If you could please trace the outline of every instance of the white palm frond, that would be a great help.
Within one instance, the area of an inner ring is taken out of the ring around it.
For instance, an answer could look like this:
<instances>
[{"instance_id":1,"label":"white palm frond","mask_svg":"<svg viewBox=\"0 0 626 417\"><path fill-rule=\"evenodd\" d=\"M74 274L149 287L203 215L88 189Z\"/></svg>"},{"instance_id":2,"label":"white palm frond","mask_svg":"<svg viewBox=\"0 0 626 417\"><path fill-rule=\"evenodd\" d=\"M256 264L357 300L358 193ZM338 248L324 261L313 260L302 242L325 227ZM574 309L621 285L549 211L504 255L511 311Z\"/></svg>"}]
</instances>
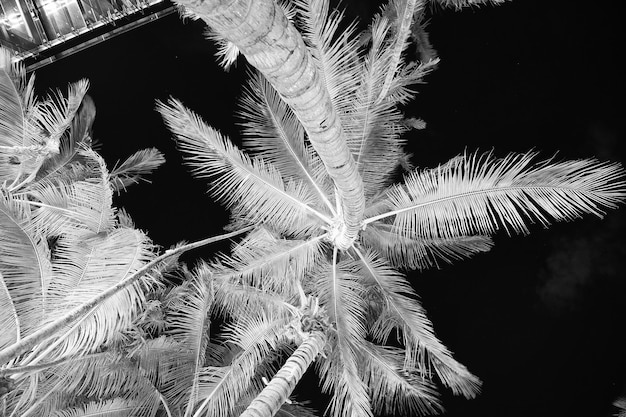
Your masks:
<instances>
[{"instance_id":1,"label":"white palm frond","mask_svg":"<svg viewBox=\"0 0 626 417\"><path fill-rule=\"evenodd\" d=\"M61 139L59 154L51 157L45 160L38 171L35 179L37 182L49 180L67 169L69 164L77 160L81 159L79 151L90 145L92 140L90 133L95 116L95 106L92 99L87 95L85 95L75 116L70 127Z\"/></svg>"},{"instance_id":2,"label":"white palm frond","mask_svg":"<svg viewBox=\"0 0 626 417\"><path fill-rule=\"evenodd\" d=\"M291 402L293 403L284 403L274 416L276 417L318 417L318 412L313 408L301 403Z\"/></svg>"},{"instance_id":3,"label":"white palm frond","mask_svg":"<svg viewBox=\"0 0 626 417\"><path fill-rule=\"evenodd\" d=\"M150 182L148 179L143 178L143 175L149 174L165 162L164 155L155 148L148 148L136 152L131 155L121 164L114 167L110 173L110 181L112 182L113 190L119 192L129 186L143 181Z\"/></svg>"},{"instance_id":4,"label":"white palm frond","mask_svg":"<svg viewBox=\"0 0 626 417\"><path fill-rule=\"evenodd\" d=\"M322 163L316 153L307 152L304 129L289 107L280 97L276 91L258 70L250 75L248 87L241 98L239 114L242 120L243 147L273 164L281 173L284 177L292 180L299 179L304 179L317 194L319 198L331 212L335 209L328 201L329 191L332 185L326 172L324 177L314 176L312 166Z\"/></svg>"},{"instance_id":5,"label":"white palm frond","mask_svg":"<svg viewBox=\"0 0 626 417\"><path fill-rule=\"evenodd\" d=\"M46 316L47 289L52 278L52 270L48 245L44 235L38 230L32 227L30 207L26 203L26 199L14 196L0 189L0 253L0 271L2 275L3 285L7 291L8 296L4 297L0 309L8 313L14 311L18 315L11 320L16 326L15 332L0 332L0 345L7 345L18 341L39 326Z\"/></svg>"},{"instance_id":6,"label":"white palm frond","mask_svg":"<svg viewBox=\"0 0 626 417\"><path fill-rule=\"evenodd\" d=\"M133 273L155 257L152 244L146 235L137 230L125 228L117 228L105 234L98 234L88 238L75 239L65 236L60 237L56 242L53 263L54 279L50 282L47 294L47 308L54 313L40 324L44 325L55 318L93 298ZM128 328L132 323L145 298L144 288L152 285L152 277L148 275L136 283L119 292L82 317L43 348L40 357L50 355L52 358L92 352L101 346L114 342L120 332Z\"/></svg>"},{"instance_id":7,"label":"white palm frond","mask_svg":"<svg viewBox=\"0 0 626 417\"><path fill-rule=\"evenodd\" d=\"M289 181L285 183L279 171L271 164L258 159L252 160L236 148L230 141L215 130L203 123L198 116L184 107L179 101L170 100L168 104L158 103L158 109L170 129L176 136L179 149L188 154L187 160L197 176L215 178L212 190L215 196L226 203L229 207L240 206L251 223L266 222L280 229L289 229L295 225L309 224L314 225L320 222L330 223L330 218L314 209L317 204L315 196L302 181Z\"/></svg>"},{"instance_id":8,"label":"white palm frond","mask_svg":"<svg viewBox=\"0 0 626 417\"><path fill-rule=\"evenodd\" d=\"M604 207L612 208L624 200L624 170L619 163L601 163L594 160L577 160L561 162L546 161L532 166L531 162L536 153L513 154L501 159L496 159L489 153L482 155L472 154L466 155L450 169L433 169L421 173L414 171L405 177L404 182L390 187L387 198L388 212L365 219L364 224L393 217L393 230L400 235L413 238L451 238L475 234L490 235L502 226L508 232L528 232L526 222L538 221L545 226L552 220L571 220L589 212L602 217Z\"/></svg>"},{"instance_id":9,"label":"white palm frond","mask_svg":"<svg viewBox=\"0 0 626 417\"><path fill-rule=\"evenodd\" d=\"M37 371L33 371L18 378L18 389L11 393L8 399L8 408L15 414L22 416L52 415L55 410L66 408L68 403L73 403L75 398L95 399L119 397L129 401L133 411L132 415L139 417L154 417L161 401L160 393L135 364L116 353L110 352L92 354L80 356L63 361L59 364ZM34 395L27 396L28 386L32 386Z\"/></svg>"},{"instance_id":10,"label":"white palm frond","mask_svg":"<svg viewBox=\"0 0 626 417\"><path fill-rule=\"evenodd\" d=\"M421 270L433 267L439 268L440 260L449 264L467 258L477 253L489 251L494 243L489 236L460 236L453 238L411 238L394 233L392 225L381 223L369 225L362 233L362 241L365 246L382 254L390 263L393 267L411 270L417 269Z\"/></svg>"},{"instance_id":11,"label":"white palm frond","mask_svg":"<svg viewBox=\"0 0 626 417\"><path fill-rule=\"evenodd\" d=\"M14 63L12 59L12 52L8 49L0 48L0 102L3 104L0 107L0 151L4 147L22 145L23 141L24 112L22 100L22 95L19 88L19 85L24 76L23 64Z\"/></svg>"},{"instance_id":12,"label":"white palm frond","mask_svg":"<svg viewBox=\"0 0 626 417\"><path fill-rule=\"evenodd\" d=\"M366 335L364 319L365 313L365 302L363 298L365 291L360 280L345 268L345 262L337 263L337 248L333 252L332 263L323 265L315 274L317 279L315 286L321 305L326 309L335 329L331 342L332 350L328 357L319 361L317 369L322 381L322 391L333 393L329 408L331 415L339 417L360 416L372 416L370 400L366 385L359 374L359 347Z\"/></svg>"},{"instance_id":13,"label":"white palm frond","mask_svg":"<svg viewBox=\"0 0 626 417\"><path fill-rule=\"evenodd\" d=\"M414 416L440 413L443 409L440 404L436 387L429 380L413 375L405 369L403 364L405 355L403 350L398 348L378 346L368 341L363 341L360 351L362 375L371 392L372 407L375 413L386 415L401 415Z\"/></svg>"},{"instance_id":14,"label":"white palm frond","mask_svg":"<svg viewBox=\"0 0 626 417\"><path fill-rule=\"evenodd\" d=\"M260 365L277 350L285 332L286 319L270 316L258 315L260 316L242 316L240 321L233 324L228 332L230 338L240 349L230 363L219 367L211 366L205 367L201 376L199 395L202 401L196 408L194 416L227 417L236 406L239 400L247 391L251 385Z\"/></svg>"},{"instance_id":15,"label":"white palm frond","mask_svg":"<svg viewBox=\"0 0 626 417\"><path fill-rule=\"evenodd\" d=\"M38 200L28 203L34 206L33 223L51 235L58 235L65 234L76 237L82 236L87 237L95 234L108 232L116 225L115 209L112 205L112 193L111 182L103 159L91 149L86 149L80 152L84 159L79 169L87 176L81 180L67 181L61 178L42 181L28 191L28 195Z\"/></svg>"},{"instance_id":16,"label":"white palm frond","mask_svg":"<svg viewBox=\"0 0 626 417\"><path fill-rule=\"evenodd\" d=\"M397 328L401 332L406 353L405 366L419 370L423 377L430 378L430 368L434 370L444 384L452 389L455 394L462 394L471 399L479 392L480 384L479 379L470 373L467 368L453 359L450 351L438 340L433 331L432 324L418 301L417 296L410 285L402 275L387 264L373 252L363 253L355 249L360 261L356 266L360 271L362 277L370 282L370 294L377 296L382 308L375 323L369 329L374 340L385 342L392 331Z\"/></svg>"},{"instance_id":17,"label":"white palm frond","mask_svg":"<svg viewBox=\"0 0 626 417\"><path fill-rule=\"evenodd\" d=\"M210 313L214 299L214 292L211 277L212 273L207 264L200 264L193 272L190 280L186 282L177 304L169 313L169 328L168 333L193 355L191 374L192 378L186 407L186 416L190 415L191 410L199 399L199 380L201 372L205 364L205 356L210 337Z\"/></svg>"},{"instance_id":18,"label":"white palm frond","mask_svg":"<svg viewBox=\"0 0 626 417\"><path fill-rule=\"evenodd\" d=\"M57 411L49 417L129 417L136 407L133 401L121 399L122 398L115 398L110 400L96 401L90 402L77 407Z\"/></svg>"},{"instance_id":19,"label":"white palm frond","mask_svg":"<svg viewBox=\"0 0 626 417\"><path fill-rule=\"evenodd\" d=\"M37 111L33 114L34 120L33 122L41 128L47 137L46 141L56 146L56 153L58 153L58 146L61 137L70 126L75 115L78 110L85 95L89 87L89 83L85 78L69 85L67 98L59 91L55 91L41 101L36 108Z\"/></svg>"},{"instance_id":20,"label":"white palm frond","mask_svg":"<svg viewBox=\"0 0 626 417\"><path fill-rule=\"evenodd\" d=\"M346 25L342 25L343 13L335 9L329 13L330 2L326 0L294 0L297 13L302 16L301 23L299 30L317 65L338 115L343 120L349 117L350 102L356 88L360 70L359 61L357 26L356 21Z\"/></svg>"},{"instance_id":21,"label":"white palm frond","mask_svg":"<svg viewBox=\"0 0 626 417\"><path fill-rule=\"evenodd\" d=\"M428 61L422 62L411 62L401 68L398 75L392 79L389 90L387 95L387 99L394 103L403 104L409 103L414 97L416 93L413 86L424 82L424 77L434 70L441 61L437 58L433 58Z\"/></svg>"},{"instance_id":22,"label":"white palm frond","mask_svg":"<svg viewBox=\"0 0 626 417\"><path fill-rule=\"evenodd\" d=\"M409 44L411 27L416 16L419 16L424 7L424 0L390 0L383 8L381 14L385 15L392 25L391 39L388 40L388 44L391 49L391 54L386 76L378 100L384 100L387 96L391 88L391 84L402 65L403 54Z\"/></svg>"},{"instance_id":23,"label":"white palm frond","mask_svg":"<svg viewBox=\"0 0 626 417\"><path fill-rule=\"evenodd\" d=\"M459 10L465 7L473 7L487 4L492 5L497 5L505 2L508 0L431 0L431 3L443 6L444 7L450 7Z\"/></svg>"},{"instance_id":24,"label":"white palm frond","mask_svg":"<svg viewBox=\"0 0 626 417\"><path fill-rule=\"evenodd\" d=\"M0 326L3 330L2 335L0 335L0 350L16 342L20 339L20 322L15 303L12 298L6 283L0 271Z\"/></svg>"},{"instance_id":25,"label":"white palm frond","mask_svg":"<svg viewBox=\"0 0 626 417\"><path fill-rule=\"evenodd\" d=\"M230 279L221 277L216 277L215 309L216 316L236 318L244 314L256 315L266 311L278 316L290 315L295 313L296 308L286 300L284 294L278 294L252 286L238 283L233 283Z\"/></svg>"},{"instance_id":26,"label":"white palm frond","mask_svg":"<svg viewBox=\"0 0 626 417\"><path fill-rule=\"evenodd\" d=\"M242 282L256 287L263 290L285 294L293 294L296 282L302 280L307 272L311 270L321 258L326 234L311 237L305 240L293 239L282 239L273 235L265 229L260 229L250 234L233 249L231 256L221 255L220 262L219 275L241 278Z\"/></svg>"},{"instance_id":27,"label":"white palm frond","mask_svg":"<svg viewBox=\"0 0 626 417\"><path fill-rule=\"evenodd\" d=\"M345 124L348 146L353 154L364 183L366 197L367 201L389 183L389 176L394 170L404 155L403 148L405 140L399 135L408 129L402 124L402 115L391 100L378 100L383 85L386 77L391 52L386 41L388 35L391 28L388 19L379 17L372 23L372 44L367 54L363 59L362 68L358 76L358 87L350 103L350 117Z\"/></svg>"}]
</instances>

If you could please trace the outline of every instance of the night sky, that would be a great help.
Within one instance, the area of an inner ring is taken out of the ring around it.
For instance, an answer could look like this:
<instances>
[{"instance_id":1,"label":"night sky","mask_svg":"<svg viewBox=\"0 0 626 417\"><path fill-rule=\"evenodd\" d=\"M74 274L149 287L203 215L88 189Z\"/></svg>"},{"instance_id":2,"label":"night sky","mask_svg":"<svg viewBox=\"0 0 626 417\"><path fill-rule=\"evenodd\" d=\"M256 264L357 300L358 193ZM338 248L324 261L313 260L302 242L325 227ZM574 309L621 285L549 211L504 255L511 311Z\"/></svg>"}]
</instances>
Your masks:
<instances>
[{"instance_id":1,"label":"night sky","mask_svg":"<svg viewBox=\"0 0 626 417\"><path fill-rule=\"evenodd\" d=\"M530 236L497 236L494 250L443 269L409 274L441 339L470 370L484 380L483 394L470 402L442 389L443 403L449 416L611 416L613 399L626 392L626 349L624 343L626 308L626 281L619 276L626 259L626 206L600 220L589 217L573 223L559 224L547 230L535 225ZM626 161L623 118L624 70L622 65L624 32L617 1L572 2L521 0L498 7L432 12L428 29L442 63L421 87L415 103L403 110L428 122L425 130L410 133L409 146L417 166L429 168L466 150L494 150L500 157L512 151L541 150L544 157L571 158L596 157L602 160ZM64 86L81 78L89 78L97 112L94 135L101 143L101 151L110 166L139 149L155 146L165 154L168 163L152 176L152 183L132 187L116 200L159 245L168 246L180 240L192 241L218 234L227 221L227 213L205 193L207 184L188 175L159 116L153 111L155 100L176 96L211 124L237 141L237 130L232 115L245 71L243 62L226 74L215 63L213 46L203 39L203 24L172 15L37 70L39 91ZM375 12L376 2L346 2L353 14ZM211 256L221 245L192 253L189 259Z\"/></svg>"}]
</instances>

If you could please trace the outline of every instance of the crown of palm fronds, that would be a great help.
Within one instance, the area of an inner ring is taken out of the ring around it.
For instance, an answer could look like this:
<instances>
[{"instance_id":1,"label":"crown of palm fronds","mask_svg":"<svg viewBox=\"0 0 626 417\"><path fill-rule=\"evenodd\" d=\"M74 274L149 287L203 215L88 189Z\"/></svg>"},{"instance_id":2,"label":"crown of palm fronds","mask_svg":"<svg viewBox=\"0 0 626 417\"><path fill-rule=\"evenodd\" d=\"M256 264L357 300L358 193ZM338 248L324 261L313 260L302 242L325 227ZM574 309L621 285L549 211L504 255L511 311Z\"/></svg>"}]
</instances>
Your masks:
<instances>
[{"instance_id":1,"label":"crown of palm fronds","mask_svg":"<svg viewBox=\"0 0 626 417\"><path fill-rule=\"evenodd\" d=\"M35 98L33 91L34 78L26 79L23 65L11 63L10 53L0 48L0 250L0 322L3 330L0 336L0 349L8 348L113 286L154 258L154 246L144 233L135 229L126 213L118 214L112 204L112 193L116 185L126 186L164 161L161 154L153 150L137 154L120 166L110 175L102 158L90 148L90 132L95 112L93 102L85 95L88 85L84 80L70 86L67 98L57 92L44 99ZM98 410L128 410L131 406L141 411L138 415L155 415L147 410L159 403L157 396L145 394L146 383L140 374L126 374L119 364L120 359L107 356L104 352L118 345L133 322L144 302L146 289L154 284L154 278L148 277L121 291L25 354L15 357L0 370L11 378L14 389L3 397L3 408L11 415L77 415ZM115 392L127 392L125 396L113 399ZM83 398L84 406L76 398ZM61 412L68 407L75 410Z\"/></svg>"},{"instance_id":2,"label":"crown of palm fronds","mask_svg":"<svg viewBox=\"0 0 626 417\"><path fill-rule=\"evenodd\" d=\"M434 169L412 169L394 185L399 166L407 160L402 135L411 124L397 107L413 98L413 88L438 62L423 32L424 1L392 1L377 15L365 34L358 38L354 24L343 24L341 12L329 11L329 2L322 0L295 0L296 22L344 130L347 144L363 182L366 206L359 238L345 251L335 245L340 204L332 182L300 121L281 96L260 74L252 74L241 101L243 139L250 157L176 100L157 105L194 174L212 179L211 193L233 210L232 228L256 224L258 229L211 265L216 281L215 309L232 324L225 338L241 348L238 361L248 358L247 347L256 346L247 367L259 365L259 355L274 348L290 324L299 298L316 298L330 324L325 356L317 361L323 389L333 394L329 410L333 416L370 416L375 413L430 413L440 410L435 386L438 382L469 398L479 393L480 381L452 357L451 353L438 339L414 291L399 269L427 268L489 250L492 244L490 237L500 229L510 232L527 232L527 223L537 221L545 226L552 220L571 220L586 212L602 216L604 207L612 208L624 199L624 172L619 165L589 160L533 163L537 155L533 152L497 159L491 154L464 154ZM254 377L250 368L245 377L233 377L232 367L207 376L205 399L197 414L225 416ZM422 62L404 63L404 53L411 40L417 42ZM488 1L438 1L442 4L460 7ZM401 346L393 346L392 336L398 338Z\"/></svg>"}]
</instances>

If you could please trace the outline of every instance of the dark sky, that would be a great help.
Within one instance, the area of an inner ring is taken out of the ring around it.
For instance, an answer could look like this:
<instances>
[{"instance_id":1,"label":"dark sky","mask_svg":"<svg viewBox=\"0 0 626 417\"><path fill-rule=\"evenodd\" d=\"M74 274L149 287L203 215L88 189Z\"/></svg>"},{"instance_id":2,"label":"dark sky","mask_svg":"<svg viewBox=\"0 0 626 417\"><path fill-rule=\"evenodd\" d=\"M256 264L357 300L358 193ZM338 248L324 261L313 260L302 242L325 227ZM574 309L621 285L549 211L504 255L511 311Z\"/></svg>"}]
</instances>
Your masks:
<instances>
[{"instance_id":1,"label":"dark sky","mask_svg":"<svg viewBox=\"0 0 626 417\"><path fill-rule=\"evenodd\" d=\"M626 211L624 207L601 220L590 218L545 230L534 226L530 237L497 235L493 251L444 269L410 274L441 340L484 382L483 395L470 402L441 391L449 416L610 416L612 402L626 387L626 349L623 343L626 285L619 275L626 259ZM411 133L409 146L417 166L432 166L468 149L495 150L497 155L536 148L547 158L558 151L561 158L597 157L602 160L625 161L623 113L624 81L622 61L624 32L617 1L580 2L521 0L498 7L472 8L461 13L437 11L432 14L429 27L432 42L443 62L406 112L429 123L426 130ZM203 24L170 16L38 70L39 88L59 87L83 77L88 78L98 111L94 130L109 165L139 149L154 146L165 153L168 163L152 177L154 183L134 187L116 201L130 212L139 227L147 231L157 244L166 246L181 240L195 240L217 234L226 221L226 213L205 194L206 185L187 174L158 115L153 111L155 100L174 95L203 116L210 124L235 138L237 131L231 116L240 88L244 65L224 74L214 63L212 45L202 38ZM375 10L375 4L355 1L347 6L363 14ZM193 255L210 256L214 248Z\"/></svg>"}]
</instances>

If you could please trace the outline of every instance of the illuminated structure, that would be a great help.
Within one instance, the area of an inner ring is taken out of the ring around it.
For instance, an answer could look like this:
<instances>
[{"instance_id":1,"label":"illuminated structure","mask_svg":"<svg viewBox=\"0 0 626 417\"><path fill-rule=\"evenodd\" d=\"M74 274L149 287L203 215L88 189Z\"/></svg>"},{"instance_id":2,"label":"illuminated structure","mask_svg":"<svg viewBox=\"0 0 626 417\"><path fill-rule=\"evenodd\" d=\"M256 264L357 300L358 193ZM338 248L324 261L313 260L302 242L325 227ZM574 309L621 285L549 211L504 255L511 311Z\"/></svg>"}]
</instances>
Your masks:
<instances>
[{"instance_id":1,"label":"illuminated structure","mask_svg":"<svg viewBox=\"0 0 626 417\"><path fill-rule=\"evenodd\" d=\"M174 12L176 8L166 0L0 0L0 45L13 51L18 59L23 60L30 71L129 30Z\"/></svg>"}]
</instances>

